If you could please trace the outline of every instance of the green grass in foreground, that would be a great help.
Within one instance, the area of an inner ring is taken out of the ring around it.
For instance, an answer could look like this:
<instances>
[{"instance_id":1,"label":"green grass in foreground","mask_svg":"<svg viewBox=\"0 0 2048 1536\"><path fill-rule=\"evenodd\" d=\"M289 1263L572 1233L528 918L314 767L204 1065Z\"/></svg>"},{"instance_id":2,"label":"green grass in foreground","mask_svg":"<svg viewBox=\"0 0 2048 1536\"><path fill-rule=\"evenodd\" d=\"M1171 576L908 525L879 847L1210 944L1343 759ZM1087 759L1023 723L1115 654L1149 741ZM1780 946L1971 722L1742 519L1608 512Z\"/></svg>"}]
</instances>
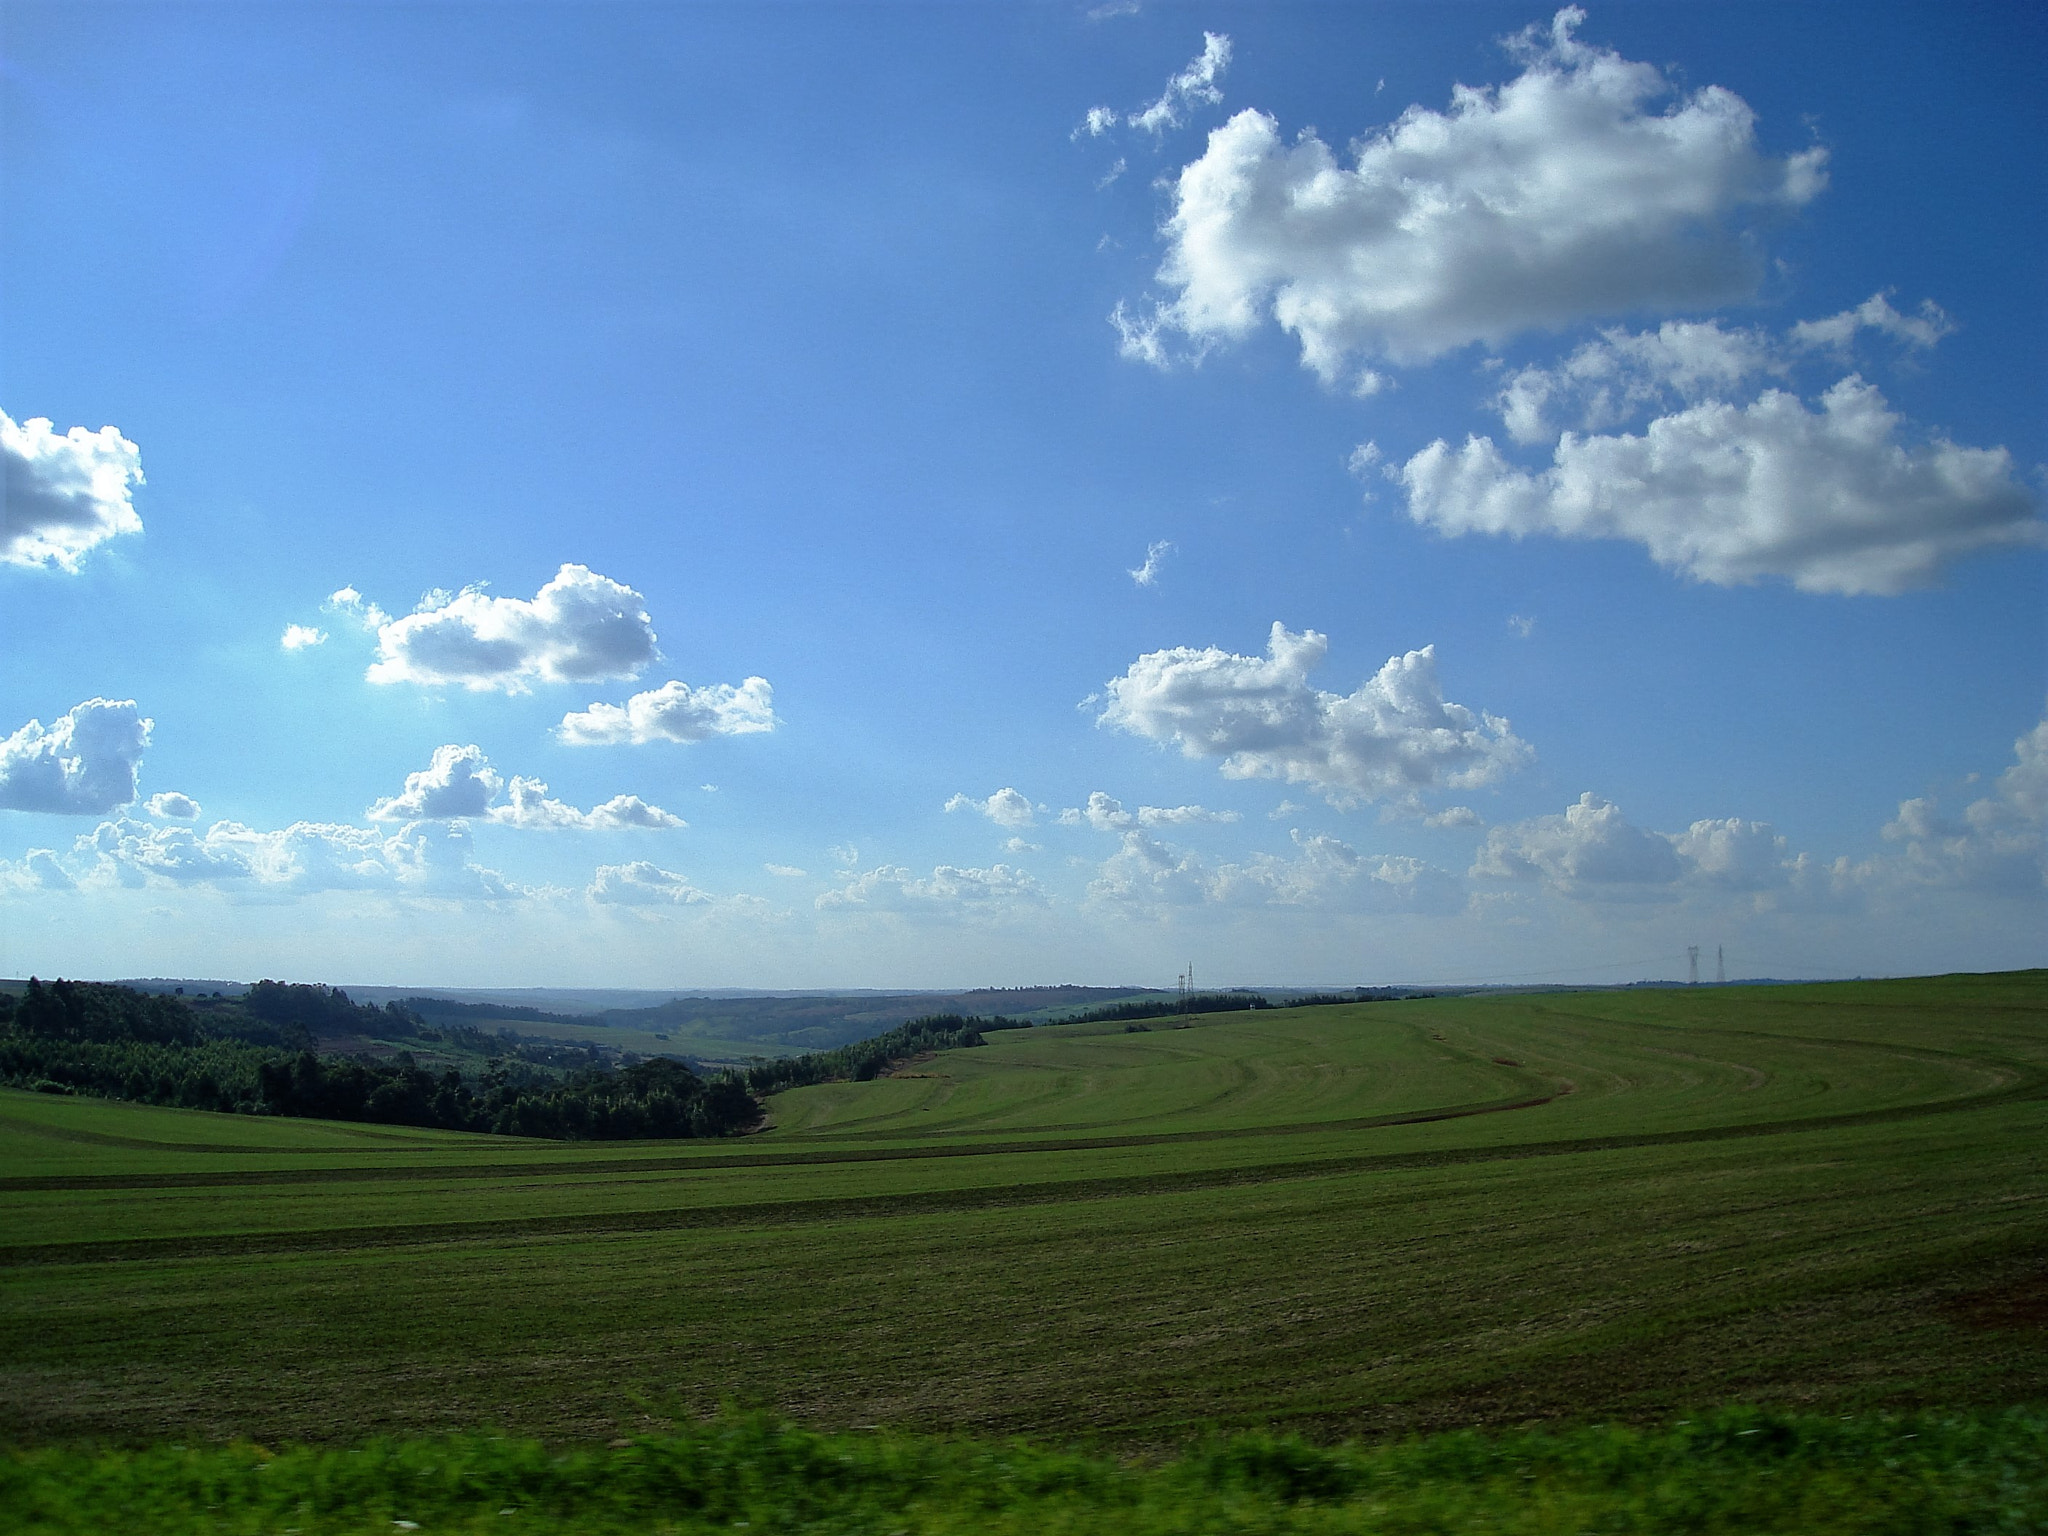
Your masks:
<instances>
[{"instance_id":1,"label":"green grass in foreground","mask_svg":"<svg viewBox=\"0 0 2048 1536\"><path fill-rule=\"evenodd\" d=\"M275 1533L328 1536L359 1532L644 1533L748 1530L753 1533L1131 1533L1556 1533L2020 1533L2048 1522L2048 1416L2039 1412L1838 1419L1723 1410L1651 1432L1612 1427L1446 1434L1374 1447L1319 1448L1297 1439L1252 1434L1212 1441L1172 1461L1135 1463L1023 1445L890 1434L816 1434L765 1416L736 1416L588 1450L554 1451L535 1441L473 1435L374 1441L359 1449L163 1448L136 1452L40 1450L0 1457L0 1527L24 1533Z\"/></svg>"}]
</instances>

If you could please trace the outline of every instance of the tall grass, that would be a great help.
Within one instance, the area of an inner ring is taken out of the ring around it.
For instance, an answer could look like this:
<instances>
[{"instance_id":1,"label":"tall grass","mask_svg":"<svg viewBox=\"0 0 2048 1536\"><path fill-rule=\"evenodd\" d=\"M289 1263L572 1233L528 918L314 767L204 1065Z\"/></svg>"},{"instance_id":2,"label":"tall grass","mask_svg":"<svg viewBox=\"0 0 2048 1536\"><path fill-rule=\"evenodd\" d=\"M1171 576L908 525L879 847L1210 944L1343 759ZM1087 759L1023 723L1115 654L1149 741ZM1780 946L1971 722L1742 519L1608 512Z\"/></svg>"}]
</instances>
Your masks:
<instances>
[{"instance_id":1,"label":"tall grass","mask_svg":"<svg viewBox=\"0 0 2048 1536\"><path fill-rule=\"evenodd\" d=\"M375 1440L355 1449L256 1446L20 1450L0 1456L0 1527L16 1532L287 1533L321 1536L363 1532L632 1533L676 1532L1013 1533L1388 1533L1471 1531L1557 1536L1573 1533L2024 1533L2048 1524L2048 1414L2038 1410L1837 1419L1727 1408L1652 1431L1605 1426L1500 1433L1458 1432L1375 1446L1324 1447L1267 1433L1214 1440L1167 1460L1118 1460L1085 1452L881 1432L820 1434L765 1415L737 1413L596 1448L552 1448L538 1441L481 1435Z\"/></svg>"}]
</instances>

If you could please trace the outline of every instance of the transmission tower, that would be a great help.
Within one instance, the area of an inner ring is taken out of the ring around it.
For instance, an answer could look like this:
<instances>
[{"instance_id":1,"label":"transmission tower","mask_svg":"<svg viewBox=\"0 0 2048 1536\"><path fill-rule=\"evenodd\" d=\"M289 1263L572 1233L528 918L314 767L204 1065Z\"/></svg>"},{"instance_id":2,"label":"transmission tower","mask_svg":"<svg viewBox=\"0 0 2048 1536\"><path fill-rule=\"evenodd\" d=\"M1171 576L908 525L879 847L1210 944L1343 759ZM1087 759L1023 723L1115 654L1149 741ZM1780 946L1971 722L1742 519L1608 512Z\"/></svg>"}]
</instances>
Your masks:
<instances>
[{"instance_id":1,"label":"transmission tower","mask_svg":"<svg viewBox=\"0 0 2048 1536\"><path fill-rule=\"evenodd\" d=\"M1717 944L1716 985L1726 985L1725 952L1724 947Z\"/></svg>"},{"instance_id":2,"label":"transmission tower","mask_svg":"<svg viewBox=\"0 0 2048 1536\"><path fill-rule=\"evenodd\" d=\"M1699 982L1699 962L1700 946L1692 945L1687 948L1689 964L1689 985L1697 986Z\"/></svg>"}]
</instances>

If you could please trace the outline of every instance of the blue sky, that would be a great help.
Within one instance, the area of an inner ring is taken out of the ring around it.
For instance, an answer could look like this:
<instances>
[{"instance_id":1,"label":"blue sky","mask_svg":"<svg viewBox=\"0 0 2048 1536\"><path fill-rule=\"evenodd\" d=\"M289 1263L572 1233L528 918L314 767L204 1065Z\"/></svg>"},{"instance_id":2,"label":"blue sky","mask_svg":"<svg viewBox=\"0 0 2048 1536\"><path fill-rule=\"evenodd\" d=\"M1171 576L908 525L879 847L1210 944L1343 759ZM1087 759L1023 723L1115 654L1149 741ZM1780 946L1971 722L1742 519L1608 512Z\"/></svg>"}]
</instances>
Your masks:
<instances>
[{"instance_id":1,"label":"blue sky","mask_svg":"<svg viewBox=\"0 0 2048 1536\"><path fill-rule=\"evenodd\" d=\"M451 985L852 986L1084 982L1349 983L1682 976L1686 945L1726 946L1731 973L1812 976L2043 964L2048 751L2044 558L2043 21L2031 7L1631 4L1565 11L1495 6L10 5L1 19L0 405L7 489L0 578L0 974L201 974Z\"/></svg>"}]
</instances>

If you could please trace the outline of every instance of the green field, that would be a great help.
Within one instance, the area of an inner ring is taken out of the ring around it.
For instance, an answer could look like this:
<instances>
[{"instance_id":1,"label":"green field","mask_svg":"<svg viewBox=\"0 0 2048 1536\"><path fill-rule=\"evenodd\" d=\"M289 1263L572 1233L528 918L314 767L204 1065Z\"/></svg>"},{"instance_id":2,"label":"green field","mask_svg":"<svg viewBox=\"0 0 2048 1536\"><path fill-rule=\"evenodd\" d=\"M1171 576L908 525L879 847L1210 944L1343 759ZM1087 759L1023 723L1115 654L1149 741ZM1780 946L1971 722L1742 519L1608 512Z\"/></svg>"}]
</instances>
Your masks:
<instances>
[{"instance_id":1,"label":"green field","mask_svg":"<svg viewBox=\"0 0 2048 1536\"><path fill-rule=\"evenodd\" d=\"M0 1094L0 1432L17 1444L254 1440L352 1443L374 1434L478 1430L586 1441L692 1420L729 1400L832 1431L876 1425L1129 1449L1176 1447L1209 1430L1272 1427L1323 1439L1544 1421L1661 1423L1731 1400L1817 1414L2041 1404L2048 1390L2048 974L1896 982L1440 999L1208 1016L1185 1028L1082 1025L1003 1033L875 1082L799 1089L776 1098L765 1133L727 1142L566 1144L207 1114L21 1093Z\"/></svg>"}]
</instances>

